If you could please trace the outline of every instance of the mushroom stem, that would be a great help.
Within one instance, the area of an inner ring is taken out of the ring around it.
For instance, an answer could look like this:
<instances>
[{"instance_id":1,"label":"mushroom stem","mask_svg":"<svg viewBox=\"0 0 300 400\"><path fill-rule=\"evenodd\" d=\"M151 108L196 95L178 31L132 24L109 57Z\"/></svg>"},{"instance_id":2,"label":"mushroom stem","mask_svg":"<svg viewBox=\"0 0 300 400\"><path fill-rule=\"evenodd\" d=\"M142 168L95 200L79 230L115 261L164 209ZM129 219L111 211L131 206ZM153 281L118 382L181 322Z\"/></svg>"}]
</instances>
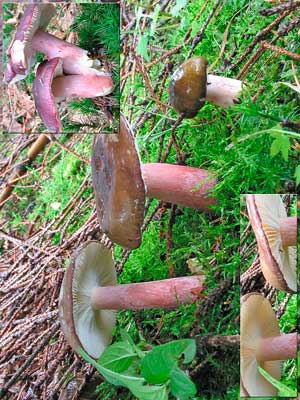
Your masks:
<instances>
[{"instance_id":1,"label":"mushroom stem","mask_svg":"<svg viewBox=\"0 0 300 400\"><path fill-rule=\"evenodd\" d=\"M261 362L264 361L287 360L288 359L295 358L297 354L297 333L291 333L289 334L284 334L280 336L271 337L260 339L257 346L256 351L256 359Z\"/></svg>"},{"instance_id":2,"label":"mushroom stem","mask_svg":"<svg viewBox=\"0 0 300 400\"><path fill-rule=\"evenodd\" d=\"M289 246L295 246L297 243L297 217L287 217L285 218L281 218L279 222L281 238L282 238L282 244L283 248L285 248Z\"/></svg>"},{"instance_id":3,"label":"mushroom stem","mask_svg":"<svg viewBox=\"0 0 300 400\"><path fill-rule=\"evenodd\" d=\"M88 52L70 43L64 41L50 34L38 29L34 35L32 41L32 47L35 51L39 51L47 56L49 60L57 57L62 58L63 62L63 69L64 73L72 75L75 74L96 74L99 72L97 70L92 68L94 63L93 60L88 57Z\"/></svg>"},{"instance_id":4,"label":"mushroom stem","mask_svg":"<svg viewBox=\"0 0 300 400\"><path fill-rule=\"evenodd\" d=\"M163 201L177 204L185 207L189 207L197 209L206 209L211 205L216 204L216 198L208 196L211 189L216 183L216 179L211 177L206 170L187 166L158 163L149 163L142 165L142 174L146 189L147 197L156 198Z\"/></svg>"},{"instance_id":5,"label":"mushroom stem","mask_svg":"<svg viewBox=\"0 0 300 400\"><path fill-rule=\"evenodd\" d=\"M100 96L104 96L111 93L113 86L113 82L111 77L103 74L104 75L72 75L57 77L53 80L52 85L52 92L55 98L75 97L76 98L92 98Z\"/></svg>"},{"instance_id":6,"label":"mushroom stem","mask_svg":"<svg viewBox=\"0 0 300 400\"><path fill-rule=\"evenodd\" d=\"M207 79L207 89L206 100L222 107L229 107L233 105L239 103L238 98L241 93L242 89L242 81L230 78L223 77L215 75L208 74Z\"/></svg>"},{"instance_id":7,"label":"mushroom stem","mask_svg":"<svg viewBox=\"0 0 300 400\"><path fill-rule=\"evenodd\" d=\"M202 291L203 287L202 280L202 276L191 276L189 277L182 277L150 282L135 283L112 286L98 287L93 289L91 295L91 304L94 309L105 309L110 310L127 309L131 309L135 310L147 308L177 308L180 303L190 303L197 299L198 294Z\"/></svg>"}]
</instances>

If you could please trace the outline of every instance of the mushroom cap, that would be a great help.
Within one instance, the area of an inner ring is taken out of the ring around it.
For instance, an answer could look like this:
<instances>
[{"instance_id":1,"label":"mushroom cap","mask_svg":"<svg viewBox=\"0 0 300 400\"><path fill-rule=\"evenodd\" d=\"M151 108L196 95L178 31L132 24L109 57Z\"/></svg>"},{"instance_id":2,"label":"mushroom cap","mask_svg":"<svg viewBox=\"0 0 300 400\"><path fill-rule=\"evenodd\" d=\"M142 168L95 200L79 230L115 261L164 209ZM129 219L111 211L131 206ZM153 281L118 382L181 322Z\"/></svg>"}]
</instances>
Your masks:
<instances>
[{"instance_id":1,"label":"mushroom cap","mask_svg":"<svg viewBox=\"0 0 300 400\"><path fill-rule=\"evenodd\" d=\"M257 194L255 195L247 195L246 198L249 218L256 237L260 258L261 268L265 278L271 285L277 289L293 292L297 292L296 277L296 246L290 246L283 249L279 223L281 218L286 218L287 214L280 195L276 194Z\"/></svg>"},{"instance_id":2,"label":"mushroom cap","mask_svg":"<svg viewBox=\"0 0 300 400\"><path fill-rule=\"evenodd\" d=\"M9 67L11 67L15 74L26 76L31 66L34 51L32 50L31 43L33 36L38 28L45 29L51 19L55 14L55 9L53 5L49 3L47 4L31 4L27 6L18 26L15 36L9 47L8 51ZM6 78L7 83L9 83L8 77L11 75L7 73Z\"/></svg>"},{"instance_id":3,"label":"mushroom cap","mask_svg":"<svg viewBox=\"0 0 300 400\"><path fill-rule=\"evenodd\" d=\"M258 293L250 293L241 297L241 306L240 313L241 317L240 326L240 357L241 379L241 395L248 397L262 396L277 396L277 389L262 376L258 370L258 366L260 366L277 380L280 380L281 374L281 361L265 361L258 363L255 352L259 340L261 339L280 335L280 329L274 312L271 305L268 300Z\"/></svg>"},{"instance_id":4,"label":"mushroom cap","mask_svg":"<svg viewBox=\"0 0 300 400\"><path fill-rule=\"evenodd\" d=\"M35 103L36 108L40 117L44 123L46 127L50 132L57 133L62 129L60 120L54 96L52 90L52 82L55 77L63 74L62 67L62 60L59 58L54 58L48 61L46 60L41 63L37 69L36 76L33 83L33 95Z\"/></svg>"},{"instance_id":5,"label":"mushroom cap","mask_svg":"<svg viewBox=\"0 0 300 400\"><path fill-rule=\"evenodd\" d=\"M203 57L194 57L187 60L176 70L172 76L169 88L170 102L177 112L183 113L186 118L192 118L196 116L199 110L204 104L206 99L207 81L207 60Z\"/></svg>"},{"instance_id":6,"label":"mushroom cap","mask_svg":"<svg viewBox=\"0 0 300 400\"><path fill-rule=\"evenodd\" d=\"M125 117L121 114L120 119L120 130L119 134L101 134L95 135L91 162L92 166L92 180L96 198L96 206L99 223L102 231L105 232L112 241L126 248L135 248L139 246L141 241L141 229L144 217L145 195L145 188L141 172L141 166L134 138Z\"/></svg>"},{"instance_id":7,"label":"mushroom cap","mask_svg":"<svg viewBox=\"0 0 300 400\"><path fill-rule=\"evenodd\" d=\"M111 344L112 334L115 324L115 312L110 310L92 309L90 297L92 289L102 286L116 285L117 281L112 254L110 250L106 248L100 243L96 241L90 241L85 243L75 251L64 277L60 293L59 302L59 311L61 327L66 339L77 354L80 346L92 357L97 359L108 345Z\"/></svg>"}]
</instances>

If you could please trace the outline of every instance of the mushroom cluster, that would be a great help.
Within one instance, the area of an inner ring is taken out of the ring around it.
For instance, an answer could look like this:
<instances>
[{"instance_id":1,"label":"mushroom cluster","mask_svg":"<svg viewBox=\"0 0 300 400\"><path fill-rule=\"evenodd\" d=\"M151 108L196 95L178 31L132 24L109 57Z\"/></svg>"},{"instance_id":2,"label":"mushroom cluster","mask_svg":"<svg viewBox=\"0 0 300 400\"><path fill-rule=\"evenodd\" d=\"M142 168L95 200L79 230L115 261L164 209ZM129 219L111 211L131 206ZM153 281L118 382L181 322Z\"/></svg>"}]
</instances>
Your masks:
<instances>
[{"instance_id":1,"label":"mushroom cluster","mask_svg":"<svg viewBox=\"0 0 300 400\"><path fill-rule=\"evenodd\" d=\"M92 160L92 177L96 200L97 213L102 232L106 232L112 241L128 248L137 248L141 241L141 229L144 217L145 199L146 195L186 206L205 210L217 201L209 194L216 180L210 176L207 171L189 167L165 164L151 164L141 165L133 134L125 117L120 115L120 134L99 134L94 137ZM115 320L115 311L120 309L175 308L182 304L186 304L196 301L203 288L204 275L197 275L147 282L118 285L111 251L100 243L95 241L90 241L83 244L74 254L65 275L61 290L59 303L61 327L67 340L76 353L81 346L91 357L98 358L111 341Z\"/></svg>"},{"instance_id":2,"label":"mushroom cluster","mask_svg":"<svg viewBox=\"0 0 300 400\"><path fill-rule=\"evenodd\" d=\"M38 51L46 55L47 60L39 65L33 85L33 95L37 111L39 115L49 132L58 133L62 129L56 103L65 97L84 98L90 98L107 95L113 91L113 82L111 76L99 69L99 61L88 58L88 52L74 45L59 39L44 31L55 13L55 7L49 3L44 4L29 4L26 9L21 19L13 39L8 49L7 62L3 78L8 85L26 78L35 62L36 51Z\"/></svg>"},{"instance_id":3,"label":"mushroom cluster","mask_svg":"<svg viewBox=\"0 0 300 400\"><path fill-rule=\"evenodd\" d=\"M297 333L281 334L275 314L269 301L259 293L249 293L241 298L240 347L241 388L241 397L262 397L267 396L274 397L278 395L276 388L260 374L258 367L261 367L277 380L281 379L281 360L285 360L295 358L297 353Z\"/></svg>"},{"instance_id":4,"label":"mushroom cluster","mask_svg":"<svg viewBox=\"0 0 300 400\"><path fill-rule=\"evenodd\" d=\"M234 79L207 74L207 60L203 57L194 57L187 60L176 70L172 76L169 88L170 102L175 110L186 118L191 118L195 117L206 101L211 102L222 107L229 107L237 103L242 90L242 81Z\"/></svg>"},{"instance_id":5,"label":"mushroom cluster","mask_svg":"<svg viewBox=\"0 0 300 400\"><path fill-rule=\"evenodd\" d=\"M246 198L249 219L257 240L261 269L265 278L271 285L277 289L295 293L297 290L296 261L297 255L296 249L297 237L297 217L288 217L280 195L276 194L248 194Z\"/></svg>"}]
</instances>

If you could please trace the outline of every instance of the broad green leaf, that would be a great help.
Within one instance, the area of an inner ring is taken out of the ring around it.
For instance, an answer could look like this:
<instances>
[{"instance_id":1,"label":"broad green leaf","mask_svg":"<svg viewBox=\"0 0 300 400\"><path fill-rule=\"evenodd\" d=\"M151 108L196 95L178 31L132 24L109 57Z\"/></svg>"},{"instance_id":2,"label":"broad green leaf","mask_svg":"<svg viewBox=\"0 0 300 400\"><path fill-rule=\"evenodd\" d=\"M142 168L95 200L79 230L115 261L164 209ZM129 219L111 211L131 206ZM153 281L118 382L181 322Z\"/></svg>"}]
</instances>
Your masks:
<instances>
[{"instance_id":1,"label":"broad green leaf","mask_svg":"<svg viewBox=\"0 0 300 400\"><path fill-rule=\"evenodd\" d=\"M137 54L143 56L147 62L149 61L148 48L147 50L148 42L148 36L146 35L141 35L139 39L139 40L137 48Z\"/></svg>"},{"instance_id":2,"label":"broad green leaf","mask_svg":"<svg viewBox=\"0 0 300 400\"><path fill-rule=\"evenodd\" d=\"M190 379L182 370L177 367L175 367L172 371L170 377L170 390L174 397L181 400L186 400L192 398L196 395L197 390L195 385Z\"/></svg>"},{"instance_id":3,"label":"broad green leaf","mask_svg":"<svg viewBox=\"0 0 300 400\"><path fill-rule=\"evenodd\" d=\"M155 384L163 383L167 381L173 368L176 366L178 358L182 355L184 355L184 362L187 363L191 361L194 357L196 352L196 345L194 339L183 339L170 342L156 347L149 352L143 359L141 363L141 373L147 382Z\"/></svg>"},{"instance_id":4,"label":"broad green leaf","mask_svg":"<svg viewBox=\"0 0 300 400\"><path fill-rule=\"evenodd\" d=\"M108 382L114 385L119 386L123 386L128 387L131 385L142 384L146 381L142 378L137 376L118 373L104 367L97 362L92 358L81 348L79 348L78 351L81 356L88 362L94 366L102 375Z\"/></svg>"},{"instance_id":5,"label":"broad green leaf","mask_svg":"<svg viewBox=\"0 0 300 400\"><path fill-rule=\"evenodd\" d=\"M137 356L131 347L127 342L117 342L107 347L101 355L98 361L101 365L115 372L122 372L128 369L131 364L133 360Z\"/></svg>"},{"instance_id":6,"label":"broad green leaf","mask_svg":"<svg viewBox=\"0 0 300 400\"><path fill-rule=\"evenodd\" d=\"M274 386L279 390L281 395L280 397L294 397L296 396L296 392L293 390L292 390L284 384L274 378L263 369L264 368L258 367L259 371L260 374L266 379Z\"/></svg>"},{"instance_id":7,"label":"broad green leaf","mask_svg":"<svg viewBox=\"0 0 300 400\"><path fill-rule=\"evenodd\" d=\"M129 387L128 385L128 389L132 392L134 396L141 400L168 400L167 390L165 385L160 386L154 385L156 386L147 386L140 384L134 384L133 386L131 383Z\"/></svg>"},{"instance_id":8,"label":"broad green leaf","mask_svg":"<svg viewBox=\"0 0 300 400\"><path fill-rule=\"evenodd\" d=\"M295 171L294 176L296 180L296 185L297 187L300 183L300 164L296 167Z\"/></svg>"},{"instance_id":9,"label":"broad green leaf","mask_svg":"<svg viewBox=\"0 0 300 400\"><path fill-rule=\"evenodd\" d=\"M134 396L141 400L168 400L166 387L165 385L159 386L149 386L145 385L146 381L142 378L137 376L123 374L112 371L104 367L98 363L93 359L81 348L79 348L78 351L81 356L95 367L108 382L116 386L123 386L128 388L132 392Z\"/></svg>"},{"instance_id":10,"label":"broad green leaf","mask_svg":"<svg viewBox=\"0 0 300 400\"><path fill-rule=\"evenodd\" d=\"M120 333L122 338L124 342L128 342L131 346L133 351L136 353L139 358L143 358L145 355L145 353L136 345L131 337L126 330L122 329L120 329Z\"/></svg>"},{"instance_id":11,"label":"broad green leaf","mask_svg":"<svg viewBox=\"0 0 300 400\"><path fill-rule=\"evenodd\" d=\"M177 17L182 9L186 6L187 2L187 0L176 0L176 4L171 8L170 12L172 16Z\"/></svg>"}]
</instances>

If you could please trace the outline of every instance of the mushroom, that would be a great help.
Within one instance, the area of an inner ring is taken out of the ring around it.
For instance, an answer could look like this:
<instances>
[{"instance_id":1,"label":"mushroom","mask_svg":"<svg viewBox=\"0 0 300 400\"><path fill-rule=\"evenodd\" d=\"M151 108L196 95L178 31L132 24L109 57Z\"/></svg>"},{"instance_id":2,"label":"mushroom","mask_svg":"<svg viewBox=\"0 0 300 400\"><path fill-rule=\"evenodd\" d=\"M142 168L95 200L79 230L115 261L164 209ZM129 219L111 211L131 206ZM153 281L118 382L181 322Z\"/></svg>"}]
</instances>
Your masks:
<instances>
[{"instance_id":1,"label":"mushroom","mask_svg":"<svg viewBox=\"0 0 300 400\"><path fill-rule=\"evenodd\" d=\"M277 389L259 373L258 366L260 366L276 379L280 381L281 373L281 364L280 360L284 360L296 357L297 351L297 333L286 334L280 335L280 331L276 316L268 300L258 293L249 293L241 298L240 349L241 387L241 397L270 396L277 396Z\"/></svg>"},{"instance_id":2,"label":"mushroom","mask_svg":"<svg viewBox=\"0 0 300 400\"><path fill-rule=\"evenodd\" d=\"M242 89L242 82L238 80L207 74L207 60L203 57L194 57L187 60L176 70L172 76L169 88L170 101L175 110L187 118L192 118L196 116L199 110L204 104L206 100L222 107L228 107L237 103Z\"/></svg>"},{"instance_id":3,"label":"mushroom","mask_svg":"<svg viewBox=\"0 0 300 400\"><path fill-rule=\"evenodd\" d=\"M101 228L109 237L114 242L128 248L135 248L139 246L141 239L141 227L143 223L145 202L145 196L155 197L166 202L174 202L179 205L206 210L217 201L209 194L216 181L207 170L183 166L166 164L141 164L133 135L125 117L121 114L120 121L120 134L103 134L95 135L92 158L92 180L95 193L98 218Z\"/></svg>"},{"instance_id":4,"label":"mushroom","mask_svg":"<svg viewBox=\"0 0 300 400\"><path fill-rule=\"evenodd\" d=\"M58 57L62 59L63 73L71 75L77 75L81 74L86 75L100 75L103 73L96 69L99 64L99 60L94 60L88 57L88 51L80 48L70 43L64 41L48 33L38 29L32 40L32 48L46 55L47 59L50 59Z\"/></svg>"},{"instance_id":5,"label":"mushroom","mask_svg":"<svg viewBox=\"0 0 300 400\"><path fill-rule=\"evenodd\" d=\"M176 308L182 303L188 304L196 300L203 287L203 276L193 276L169 279L158 281L118 285L111 251L98 242L94 241L85 242L74 254L65 275L60 293L59 304L60 321L62 330L67 340L76 353L81 346L92 358L98 358L106 347L111 342L115 321L115 310L122 309L128 309L137 310L145 308Z\"/></svg>"},{"instance_id":6,"label":"mushroom","mask_svg":"<svg viewBox=\"0 0 300 400\"><path fill-rule=\"evenodd\" d=\"M67 97L81 97L90 98L107 95L113 90L113 82L110 76L106 74L90 75L76 75L62 76L62 60L59 58L54 58L50 60L42 62L37 69L36 77L33 83L33 92L36 108L40 116L46 127L50 132L57 133L62 129L55 100Z\"/></svg>"},{"instance_id":7,"label":"mushroom","mask_svg":"<svg viewBox=\"0 0 300 400\"><path fill-rule=\"evenodd\" d=\"M249 219L256 237L260 259L261 269L265 278L271 285L277 289L292 292L297 292L296 277L296 252L297 230L297 217L288 217L280 195L276 194L258 194L252 195L248 194L246 198Z\"/></svg>"},{"instance_id":8,"label":"mushroom","mask_svg":"<svg viewBox=\"0 0 300 400\"><path fill-rule=\"evenodd\" d=\"M25 78L35 61L35 52L31 45L32 39L35 33L38 29L43 30L47 27L51 19L55 14L55 9L53 5L49 3L45 4L32 4L28 5L21 19L13 40L12 41L8 49L8 59L4 76L6 82L11 83Z\"/></svg>"}]
</instances>

